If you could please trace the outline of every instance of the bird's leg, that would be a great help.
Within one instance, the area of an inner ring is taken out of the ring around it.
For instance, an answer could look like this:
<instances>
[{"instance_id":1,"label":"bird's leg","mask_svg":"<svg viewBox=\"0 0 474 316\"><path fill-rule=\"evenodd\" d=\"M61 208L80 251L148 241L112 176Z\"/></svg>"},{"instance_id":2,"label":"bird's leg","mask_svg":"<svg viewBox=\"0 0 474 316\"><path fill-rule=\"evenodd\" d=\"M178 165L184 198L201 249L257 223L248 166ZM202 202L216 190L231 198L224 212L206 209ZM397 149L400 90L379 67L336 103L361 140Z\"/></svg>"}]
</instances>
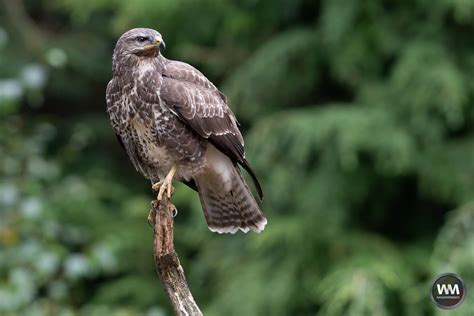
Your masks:
<instances>
[{"instance_id":1,"label":"bird's leg","mask_svg":"<svg viewBox=\"0 0 474 316\"><path fill-rule=\"evenodd\" d=\"M172 182L174 176L177 170L177 168L176 164L173 164L171 169L165 178L157 183L153 184L152 188L154 191L158 191L157 200L161 201L163 194L166 190L168 199L169 198L171 198L172 192L173 191Z\"/></svg>"},{"instance_id":2,"label":"bird's leg","mask_svg":"<svg viewBox=\"0 0 474 316\"><path fill-rule=\"evenodd\" d=\"M165 178L156 183L152 184L152 190L159 193L157 195L157 200L151 201L150 211L147 219L150 226L154 227L156 213L159 208L159 203L162 199L163 195L166 189L168 200L173 193L174 189L172 185L172 181L175 174L177 170L176 164L173 164L171 169ZM168 205L168 211L173 211L173 218L177 214L177 210L175 206L169 202Z\"/></svg>"}]
</instances>

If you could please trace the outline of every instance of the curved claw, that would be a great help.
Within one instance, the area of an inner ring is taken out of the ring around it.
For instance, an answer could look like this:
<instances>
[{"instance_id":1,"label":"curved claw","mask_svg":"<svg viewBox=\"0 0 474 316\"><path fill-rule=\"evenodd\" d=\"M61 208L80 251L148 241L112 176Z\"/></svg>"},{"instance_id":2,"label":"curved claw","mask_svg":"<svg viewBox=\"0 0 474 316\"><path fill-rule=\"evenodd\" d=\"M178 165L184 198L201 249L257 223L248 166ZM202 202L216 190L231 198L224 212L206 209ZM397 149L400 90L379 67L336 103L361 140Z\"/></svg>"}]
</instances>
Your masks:
<instances>
[{"instance_id":1,"label":"curved claw","mask_svg":"<svg viewBox=\"0 0 474 316\"><path fill-rule=\"evenodd\" d=\"M154 216L155 211L156 213L156 208L154 206L154 202L157 202L155 201L151 201L151 206L147 219L149 226L153 228L155 223Z\"/></svg>"},{"instance_id":2,"label":"curved claw","mask_svg":"<svg viewBox=\"0 0 474 316\"><path fill-rule=\"evenodd\" d=\"M150 203L150 212L152 211L156 211L158 207L158 201L156 200L152 200Z\"/></svg>"},{"instance_id":3,"label":"curved claw","mask_svg":"<svg viewBox=\"0 0 474 316\"><path fill-rule=\"evenodd\" d=\"M173 218L177 216L178 212L178 211L175 205L171 203L169 205L169 209L172 210L172 216Z\"/></svg>"}]
</instances>

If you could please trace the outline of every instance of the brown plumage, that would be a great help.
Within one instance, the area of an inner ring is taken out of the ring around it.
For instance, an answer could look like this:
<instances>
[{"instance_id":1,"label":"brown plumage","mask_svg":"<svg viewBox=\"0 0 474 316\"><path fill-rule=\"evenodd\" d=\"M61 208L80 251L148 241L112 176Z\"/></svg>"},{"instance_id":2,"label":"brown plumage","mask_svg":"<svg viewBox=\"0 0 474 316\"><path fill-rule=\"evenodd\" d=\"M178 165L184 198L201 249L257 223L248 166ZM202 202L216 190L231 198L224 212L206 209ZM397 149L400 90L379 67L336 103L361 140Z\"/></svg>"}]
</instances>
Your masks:
<instances>
[{"instance_id":1,"label":"brown plumage","mask_svg":"<svg viewBox=\"0 0 474 316\"><path fill-rule=\"evenodd\" d=\"M263 230L267 222L245 181L238 165L242 166L252 178L260 197L262 197L261 187L245 156L243 138L237 126L236 118L228 106L226 98L202 73L186 63L166 59L159 51L165 46L161 36L156 30L139 28L124 33L117 42L113 57L113 77L107 87L107 110L118 139L126 151L136 169L154 183L164 179L174 165L177 169L174 179L181 181L198 190L205 217L210 230L221 233L234 233L240 229L245 232L252 230L258 232Z\"/></svg>"}]
</instances>

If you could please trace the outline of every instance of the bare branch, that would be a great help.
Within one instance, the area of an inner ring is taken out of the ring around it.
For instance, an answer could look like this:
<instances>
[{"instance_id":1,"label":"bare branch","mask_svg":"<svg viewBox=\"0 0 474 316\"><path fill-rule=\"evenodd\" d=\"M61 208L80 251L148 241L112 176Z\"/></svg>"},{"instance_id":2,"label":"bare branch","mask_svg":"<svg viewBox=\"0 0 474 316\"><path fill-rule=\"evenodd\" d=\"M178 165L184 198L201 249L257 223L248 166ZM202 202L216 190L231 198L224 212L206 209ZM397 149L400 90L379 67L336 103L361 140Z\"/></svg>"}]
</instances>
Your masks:
<instances>
[{"instance_id":1,"label":"bare branch","mask_svg":"<svg viewBox=\"0 0 474 316\"><path fill-rule=\"evenodd\" d=\"M162 201L152 201L152 209L149 215L149 220L154 223L154 250L156 270L163 285L166 293L172 305L176 315L203 315L196 303L188 287L183 268L180 264L179 259L174 248L173 237L173 214L175 207L164 193Z\"/></svg>"}]
</instances>

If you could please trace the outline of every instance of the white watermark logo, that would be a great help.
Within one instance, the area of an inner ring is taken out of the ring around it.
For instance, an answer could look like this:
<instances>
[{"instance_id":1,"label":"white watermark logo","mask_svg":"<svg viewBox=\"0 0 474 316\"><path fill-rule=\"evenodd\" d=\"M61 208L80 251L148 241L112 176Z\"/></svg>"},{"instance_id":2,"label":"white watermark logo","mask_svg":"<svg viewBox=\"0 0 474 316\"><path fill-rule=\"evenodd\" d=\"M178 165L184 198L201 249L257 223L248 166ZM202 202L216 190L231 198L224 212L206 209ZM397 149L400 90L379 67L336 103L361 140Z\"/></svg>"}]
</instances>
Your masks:
<instances>
[{"instance_id":1,"label":"white watermark logo","mask_svg":"<svg viewBox=\"0 0 474 316\"><path fill-rule=\"evenodd\" d=\"M430 292L433 303L437 306L444 309L450 309L458 307L462 303L466 293L466 287L462 279L457 275L453 273L445 273L440 275L433 281Z\"/></svg>"}]
</instances>

